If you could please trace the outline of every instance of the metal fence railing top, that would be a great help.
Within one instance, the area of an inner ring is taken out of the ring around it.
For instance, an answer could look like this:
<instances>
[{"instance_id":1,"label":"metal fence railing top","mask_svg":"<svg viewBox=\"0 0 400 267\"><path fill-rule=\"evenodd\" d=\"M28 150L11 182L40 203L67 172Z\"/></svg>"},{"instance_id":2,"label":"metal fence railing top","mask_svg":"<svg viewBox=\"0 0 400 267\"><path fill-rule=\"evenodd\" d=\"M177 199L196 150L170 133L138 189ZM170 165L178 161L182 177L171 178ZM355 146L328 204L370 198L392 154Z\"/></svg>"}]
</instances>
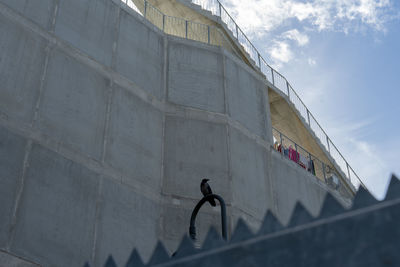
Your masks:
<instances>
[{"instance_id":1,"label":"metal fence railing top","mask_svg":"<svg viewBox=\"0 0 400 267\"><path fill-rule=\"evenodd\" d=\"M343 172L347 181L357 189L360 184L365 188L361 180L325 132L284 76L270 66L261 55L224 7L218 0L190 0L195 4L200 5L203 9L211 11L215 15L219 16L221 20L232 33L233 36L246 52L250 58L265 76L267 80L283 93L292 104L317 137L333 159ZM201 42L226 48L237 54L236 50L223 32L217 27L203 24L163 14L161 11L152 5L146 0L120 0L125 4L136 11L158 28L167 34Z\"/></svg>"}]
</instances>

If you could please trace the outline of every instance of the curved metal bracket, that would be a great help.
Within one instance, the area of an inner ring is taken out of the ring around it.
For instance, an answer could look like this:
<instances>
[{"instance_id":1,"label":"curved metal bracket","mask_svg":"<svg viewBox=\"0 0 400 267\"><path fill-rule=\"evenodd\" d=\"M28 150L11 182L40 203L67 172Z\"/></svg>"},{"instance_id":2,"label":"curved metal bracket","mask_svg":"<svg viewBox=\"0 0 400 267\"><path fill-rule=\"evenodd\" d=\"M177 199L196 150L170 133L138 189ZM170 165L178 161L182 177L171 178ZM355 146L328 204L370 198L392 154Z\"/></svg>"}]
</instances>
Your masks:
<instances>
[{"instance_id":1,"label":"curved metal bracket","mask_svg":"<svg viewBox=\"0 0 400 267\"><path fill-rule=\"evenodd\" d=\"M218 195L214 194L210 194L210 195L205 196L198 202L193 211L191 216L190 223L189 233L190 237L194 240L196 240L196 231L195 222L197 214L201 207L205 202L210 200L212 199L216 199L219 201L221 208L221 219L222 235L224 240L227 240L227 235L226 214L226 206L224 201L223 198Z\"/></svg>"}]
</instances>

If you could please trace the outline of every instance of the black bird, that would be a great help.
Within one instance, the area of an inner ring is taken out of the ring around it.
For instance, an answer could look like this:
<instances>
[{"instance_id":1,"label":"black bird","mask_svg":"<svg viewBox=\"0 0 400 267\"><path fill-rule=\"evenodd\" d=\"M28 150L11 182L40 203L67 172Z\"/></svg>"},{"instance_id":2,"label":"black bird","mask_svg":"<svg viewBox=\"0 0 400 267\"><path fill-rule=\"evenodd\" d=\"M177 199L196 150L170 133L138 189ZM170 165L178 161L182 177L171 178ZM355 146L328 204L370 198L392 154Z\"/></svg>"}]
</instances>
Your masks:
<instances>
[{"instance_id":1,"label":"black bird","mask_svg":"<svg viewBox=\"0 0 400 267\"><path fill-rule=\"evenodd\" d=\"M203 179L200 186L201 191L205 197L206 196L212 194L212 191L210 185L206 182L210 180L208 179ZM214 199L210 199L212 200L209 200L210 205L214 207L216 206L215 200Z\"/></svg>"}]
</instances>

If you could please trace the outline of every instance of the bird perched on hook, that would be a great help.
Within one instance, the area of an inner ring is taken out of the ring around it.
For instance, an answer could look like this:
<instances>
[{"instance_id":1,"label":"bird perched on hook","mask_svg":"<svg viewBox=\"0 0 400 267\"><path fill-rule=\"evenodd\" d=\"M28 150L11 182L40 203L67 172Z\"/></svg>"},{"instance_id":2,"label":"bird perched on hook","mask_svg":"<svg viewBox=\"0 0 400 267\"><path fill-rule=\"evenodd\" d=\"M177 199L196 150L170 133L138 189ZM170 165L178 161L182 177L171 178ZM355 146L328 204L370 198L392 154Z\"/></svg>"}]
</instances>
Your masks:
<instances>
[{"instance_id":1,"label":"bird perched on hook","mask_svg":"<svg viewBox=\"0 0 400 267\"><path fill-rule=\"evenodd\" d=\"M208 179L202 179L200 186L201 191L204 196L206 196L212 194L212 191L210 186L207 182L210 180ZM209 202L211 206L215 207L216 205L215 201L214 199L210 199Z\"/></svg>"}]
</instances>

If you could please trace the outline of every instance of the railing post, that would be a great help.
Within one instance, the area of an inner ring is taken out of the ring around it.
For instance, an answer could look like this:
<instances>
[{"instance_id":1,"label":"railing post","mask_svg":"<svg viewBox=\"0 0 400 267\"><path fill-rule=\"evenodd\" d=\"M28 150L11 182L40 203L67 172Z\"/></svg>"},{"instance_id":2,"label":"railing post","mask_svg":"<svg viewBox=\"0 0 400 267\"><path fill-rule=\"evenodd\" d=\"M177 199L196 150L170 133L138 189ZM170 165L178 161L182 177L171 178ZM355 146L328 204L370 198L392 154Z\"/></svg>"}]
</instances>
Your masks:
<instances>
[{"instance_id":1,"label":"railing post","mask_svg":"<svg viewBox=\"0 0 400 267\"><path fill-rule=\"evenodd\" d=\"M146 18L147 8L147 1L144 1L144 18Z\"/></svg>"},{"instance_id":2,"label":"railing post","mask_svg":"<svg viewBox=\"0 0 400 267\"><path fill-rule=\"evenodd\" d=\"M208 44L210 44L210 27L208 24L207 28L208 34Z\"/></svg>"},{"instance_id":3,"label":"railing post","mask_svg":"<svg viewBox=\"0 0 400 267\"><path fill-rule=\"evenodd\" d=\"M309 168L310 170L308 171L312 173L312 163L311 165L312 160L311 153L307 153L309 154Z\"/></svg>"},{"instance_id":4,"label":"railing post","mask_svg":"<svg viewBox=\"0 0 400 267\"><path fill-rule=\"evenodd\" d=\"M238 41L238 26L235 22L236 28L236 37Z\"/></svg>"},{"instance_id":5,"label":"railing post","mask_svg":"<svg viewBox=\"0 0 400 267\"><path fill-rule=\"evenodd\" d=\"M290 90L289 87L290 89L288 81L286 79L287 91L287 95L289 100L290 98Z\"/></svg>"},{"instance_id":6,"label":"railing post","mask_svg":"<svg viewBox=\"0 0 400 267\"><path fill-rule=\"evenodd\" d=\"M280 137L281 151L279 152L283 155L285 154L283 153L284 151L282 137L282 133L280 132L279 131Z\"/></svg>"},{"instance_id":7,"label":"railing post","mask_svg":"<svg viewBox=\"0 0 400 267\"><path fill-rule=\"evenodd\" d=\"M259 53L257 51L258 57L259 67L261 71L261 57Z\"/></svg>"},{"instance_id":8,"label":"railing post","mask_svg":"<svg viewBox=\"0 0 400 267\"><path fill-rule=\"evenodd\" d=\"M272 67L271 69L272 83L274 85L275 85L274 74L274 70Z\"/></svg>"},{"instance_id":9,"label":"railing post","mask_svg":"<svg viewBox=\"0 0 400 267\"><path fill-rule=\"evenodd\" d=\"M328 149L329 154L330 153L330 149L329 140L328 136L326 134L326 138Z\"/></svg>"},{"instance_id":10,"label":"railing post","mask_svg":"<svg viewBox=\"0 0 400 267\"><path fill-rule=\"evenodd\" d=\"M221 4L218 0L219 8L219 16L221 17L221 21L222 19L221 15L222 17L222 9Z\"/></svg>"},{"instance_id":11,"label":"railing post","mask_svg":"<svg viewBox=\"0 0 400 267\"><path fill-rule=\"evenodd\" d=\"M162 25L162 29L164 33L165 31L165 14L163 14Z\"/></svg>"},{"instance_id":12,"label":"railing post","mask_svg":"<svg viewBox=\"0 0 400 267\"><path fill-rule=\"evenodd\" d=\"M308 123L311 128L310 119L310 113L308 109L309 108L306 109L307 111Z\"/></svg>"},{"instance_id":13,"label":"railing post","mask_svg":"<svg viewBox=\"0 0 400 267\"><path fill-rule=\"evenodd\" d=\"M188 36L188 22L186 19L185 24L185 37L187 40Z\"/></svg>"},{"instance_id":14,"label":"railing post","mask_svg":"<svg viewBox=\"0 0 400 267\"><path fill-rule=\"evenodd\" d=\"M348 178L351 183L350 175L349 166L349 165L347 161L346 160L346 164L348 173Z\"/></svg>"}]
</instances>

